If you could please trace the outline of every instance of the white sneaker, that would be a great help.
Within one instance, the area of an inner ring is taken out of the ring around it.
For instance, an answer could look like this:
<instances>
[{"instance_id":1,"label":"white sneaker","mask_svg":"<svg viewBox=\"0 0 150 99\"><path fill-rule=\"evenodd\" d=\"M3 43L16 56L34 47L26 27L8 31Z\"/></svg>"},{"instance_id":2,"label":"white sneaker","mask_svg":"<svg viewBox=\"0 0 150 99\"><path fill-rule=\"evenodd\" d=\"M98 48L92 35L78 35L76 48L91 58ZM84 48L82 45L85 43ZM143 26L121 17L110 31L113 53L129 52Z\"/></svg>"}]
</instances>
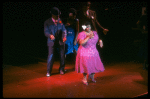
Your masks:
<instances>
[{"instance_id":1,"label":"white sneaker","mask_svg":"<svg viewBox=\"0 0 150 99\"><path fill-rule=\"evenodd\" d=\"M47 73L46 76L49 77L50 75L50 73Z\"/></svg>"},{"instance_id":2,"label":"white sneaker","mask_svg":"<svg viewBox=\"0 0 150 99\"><path fill-rule=\"evenodd\" d=\"M88 85L88 84L87 80L84 79L82 80L83 84Z\"/></svg>"}]
</instances>

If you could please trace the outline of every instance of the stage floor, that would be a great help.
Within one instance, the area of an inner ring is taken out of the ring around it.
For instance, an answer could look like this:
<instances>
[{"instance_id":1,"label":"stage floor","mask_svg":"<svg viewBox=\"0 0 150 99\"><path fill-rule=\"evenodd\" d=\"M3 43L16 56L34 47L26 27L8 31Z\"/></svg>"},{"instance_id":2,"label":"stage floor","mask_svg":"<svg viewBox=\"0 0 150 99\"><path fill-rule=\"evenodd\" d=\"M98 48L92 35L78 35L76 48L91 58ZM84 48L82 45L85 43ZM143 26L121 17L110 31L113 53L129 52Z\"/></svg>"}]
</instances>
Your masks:
<instances>
[{"instance_id":1,"label":"stage floor","mask_svg":"<svg viewBox=\"0 0 150 99\"><path fill-rule=\"evenodd\" d=\"M142 63L134 62L135 61L121 62L107 62L107 60L104 64L105 68L105 71L100 73L95 74L96 83L93 83L89 81L89 85L87 86L82 83L82 79L83 75L74 71L75 64L72 62L66 62L66 66L65 68L66 72L64 75L60 75L58 70L59 66L59 61L55 61L53 67L52 74L50 77L46 77L46 75L47 65L46 60L43 59L43 61L39 60L38 62L27 64L19 66L3 64L3 97L6 98L80 98L78 97L85 98L123 98L127 97L128 98L132 98L140 96L144 94L148 94L148 70L143 70L143 68Z\"/></svg>"}]
</instances>

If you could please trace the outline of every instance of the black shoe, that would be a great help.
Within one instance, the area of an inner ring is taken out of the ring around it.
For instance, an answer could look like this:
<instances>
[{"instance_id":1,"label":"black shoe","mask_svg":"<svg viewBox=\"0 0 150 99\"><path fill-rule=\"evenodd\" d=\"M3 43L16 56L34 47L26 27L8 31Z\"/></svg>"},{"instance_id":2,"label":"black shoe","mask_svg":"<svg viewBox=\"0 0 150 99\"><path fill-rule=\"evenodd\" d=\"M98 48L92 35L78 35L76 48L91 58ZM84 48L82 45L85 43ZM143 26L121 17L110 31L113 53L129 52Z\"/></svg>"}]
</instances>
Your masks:
<instances>
[{"instance_id":1,"label":"black shoe","mask_svg":"<svg viewBox=\"0 0 150 99\"><path fill-rule=\"evenodd\" d=\"M91 76L93 75L89 75L89 79L93 82L96 83L96 79L95 81L94 77Z\"/></svg>"},{"instance_id":2,"label":"black shoe","mask_svg":"<svg viewBox=\"0 0 150 99\"><path fill-rule=\"evenodd\" d=\"M60 70L60 74L63 75L64 73L64 71Z\"/></svg>"}]
</instances>

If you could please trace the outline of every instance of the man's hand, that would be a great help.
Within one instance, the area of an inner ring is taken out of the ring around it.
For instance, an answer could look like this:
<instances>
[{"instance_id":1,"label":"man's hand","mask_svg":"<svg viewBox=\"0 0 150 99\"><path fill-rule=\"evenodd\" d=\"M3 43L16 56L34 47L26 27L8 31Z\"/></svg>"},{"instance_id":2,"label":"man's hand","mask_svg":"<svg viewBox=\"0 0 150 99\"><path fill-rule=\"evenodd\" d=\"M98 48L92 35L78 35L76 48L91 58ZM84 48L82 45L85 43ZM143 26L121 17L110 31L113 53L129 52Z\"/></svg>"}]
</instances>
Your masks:
<instances>
[{"instance_id":1,"label":"man's hand","mask_svg":"<svg viewBox=\"0 0 150 99\"><path fill-rule=\"evenodd\" d=\"M108 29L104 29L103 32L105 35L106 35L109 30Z\"/></svg>"},{"instance_id":2,"label":"man's hand","mask_svg":"<svg viewBox=\"0 0 150 99\"><path fill-rule=\"evenodd\" d=\"M63 43L64 42L67 40L65 36L63 39Z\"/></svg>"},{"instance_id":3,"label":"man's hand","mask_svg":"<svg viewBox=\"0 0 150 99\"><path fill-rule=\"evenodd\" d=\"M55 39L54 35L50 35L50 39L53 40Z\"/></svg>"}]
</instances>

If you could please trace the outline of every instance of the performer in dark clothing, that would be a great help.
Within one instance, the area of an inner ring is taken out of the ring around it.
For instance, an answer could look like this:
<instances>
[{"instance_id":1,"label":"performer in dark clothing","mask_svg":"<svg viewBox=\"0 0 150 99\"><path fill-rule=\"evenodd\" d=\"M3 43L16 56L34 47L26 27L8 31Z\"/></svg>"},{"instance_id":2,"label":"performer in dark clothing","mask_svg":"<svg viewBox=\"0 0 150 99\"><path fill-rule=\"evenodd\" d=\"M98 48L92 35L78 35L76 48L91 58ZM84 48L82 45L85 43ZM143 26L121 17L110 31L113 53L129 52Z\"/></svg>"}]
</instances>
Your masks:
<instances>
[{"instance_id":1,"label":"performer in dark clothing","mask_svg":"<svg viewBox=\"0 0 150 99\"><path fill-rule=\"evenodd\" d=\"M83 6L82 11L82 13L80 13L80 19L81 17L80 21L81 19L80 23L81 25L79 26L81 26L84 22L88 20L89 21L92 23L92 28L91 26L92 30L96 30L97 32L97 25L102 29L104 34L106 35L109 30L102 27L100 23L98 21L96 16L96 12L90 9L91 3L89 2L88 1L86 6ZM82 32L82 28L80 27L80 32L81 30Z\"/></svg>"},{"instance_id":2,"label":"performer in dark clothing","mask_svg":"<svg viewBox=\"0 0 150 99\"><path fill-rule=\"evenodd\" d=\"M143 69L147 69L148 67L148 22L147 15L146 11L148 10L145 10L144 15L141 16L137 23L137 26L139 30L140 30L142 34L141 38L142 40L141 44L138 54L139 58L140 57L144 60L143 65Z\"/></svg>"},{"instance_id":3,"label":"performer in dark clothing","mask_svg":"<svg viewBox=\"0 0 150 99\"><path fill-rule=\"evenodd\" d=\"M56 48L59 48L60 58L60 69L59 67L60 74L64 74L65 62L65 47L66 35L66 31L65 27L59 17L60 13L59 9L57 7L53 7L51 10L52 17L48 19L44 22L44 33L47 38L48 53L47 64L47 72L46 76L49 77L51 74L52 69L54 61L54 51L58 49Z\"/></svg>"},{"instance_id":4,"label":"performer in dark clothing","mask_svg":"<svg viewBox=\"0 0 150 99\"><path fill-rule=\"evenodd\" d=\"M65 27L67 31L67 41L64 43L66 44L65 47L65 55L67 55L71 53L74 53L76 55L78 48L77 40L77 36L79 32L79 19L76 18L77 12L74 8L70 8L68 12L69 17L67 19L67 23L66 21Z\"/></svg>"}]
</instances>

